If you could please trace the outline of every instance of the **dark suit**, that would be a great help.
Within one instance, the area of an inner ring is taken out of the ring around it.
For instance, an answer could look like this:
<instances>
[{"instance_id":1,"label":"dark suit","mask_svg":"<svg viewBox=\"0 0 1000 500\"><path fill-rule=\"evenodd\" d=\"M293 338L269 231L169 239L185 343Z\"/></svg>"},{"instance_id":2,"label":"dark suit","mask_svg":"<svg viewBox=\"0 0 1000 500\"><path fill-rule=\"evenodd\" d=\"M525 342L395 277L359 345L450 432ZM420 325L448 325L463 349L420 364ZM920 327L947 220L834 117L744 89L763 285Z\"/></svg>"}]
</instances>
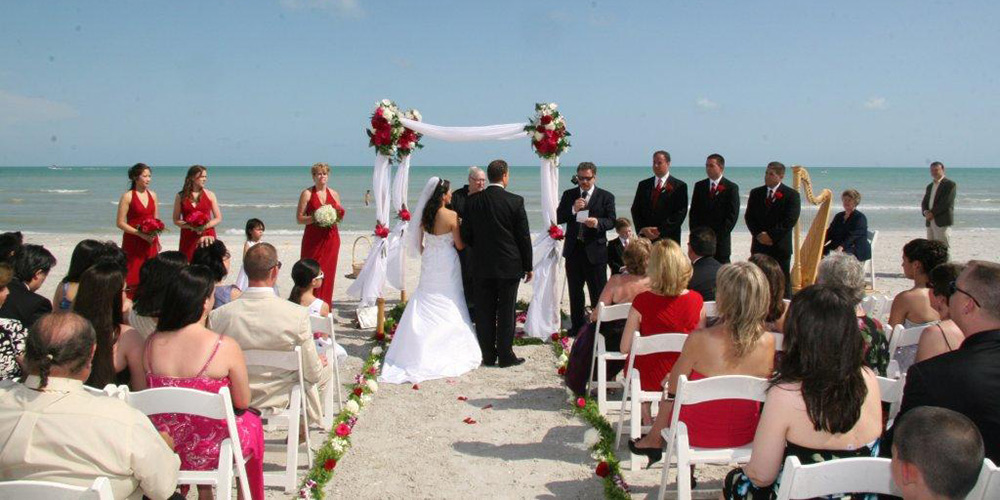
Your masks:
<instances>
[{"instance_id":1,"label":"dark suit","mask_svg":"<svg viewBox=\"0 0 1000 500\"><path fill-rule=\"evenodd\" d=\"M798 192L782 183L777 188L774 201L769 203L767 199L768 189L766 185L751 189L745 214L745 221L752 237L751 253L762 253L773 257L779 264L786 278L786 296L791 297L790 264L793 251L793 229L799 218L800 212L800 197ZM773 245L765 245L757 241L757 236L765 231L772 240Z\"/></svg>"},{"instance_id":2,"label":"dark suit","mask_svg":"<svg viewBox=\"0 0 1000 500\"><path fill-rule=\"evenodd\" d=\"M660 233L660 238L671 238L680 245L681 227L687 214L688 204L687 186L684 182L673 176L669 176L665 187L657 196L654 204L654 192L656 177L651 177L639 182L631 210L634 225L637 233L644 227L656 227Z\"/></svg>"},{"instance_id":3,"label":"dark suit","mask_svg":"<svg viewBox=\"0 0 1000 500\"><path fill-rule=\"evenodd\" d=\"M467 307L470 313L470 317L475 322L474 293L474 277L472 261L472 248L468 247L458 251L460 261L464 294L466 301ZM469 196L469 186L466 185L461 188L453 191L451 201L449 208L455 211L460 219L465 218L467 200Z\"/></svg>"},{"instance_id":4,"label":"dark suit","mask_svg":"<svg viewBox=\"0 0 1000 500\"><path fill-rule=\"evenodd\" d=\"M826 240L824 247L824 255L842 246L844 252L853 255L861 262L871 259L871 247L867 237L868 228L866 216L859 211L855 210L849 219L845 220L845 212L841 212L835 215L827 231Z\"/></svg>"},{"instance_id":5,"label":"dark suit","mask_svg":"<svg viewBox=\"0 0 1000 500\"><path fill-rule=\"evenodd\" d=\"M507 192L503 187L490 185L485 190L468 197L465 209L466 215L461 226L461 234L465 243L473 248L472 263L475 269L475 304L477 317L476 329L485 364L492 364L498 360L502 364L509 364L516 360L512 347L514 334L514 307L519 281L525 274L532 271L532 246L523 197Z\"/></svg>"},{"instance_id":6,"label":"dark suit","mask_svg":"<svg viewBox=\"0 0 1000 500\"><path fill-rule=\"evenodd\" d=\"M935 194L933 210L929 208L930 204L930 196L934 183L932 182L926 187L925 194L921 203L921 211L932 210L934 223L939 227L947 227L953 225L954 208L954 204L957 188L957 184L953 181L945 177L940 182L940 184ZM930 221L925 221L925 226L930 226Z\"/></svg>"},{"instance_id":7,"label":"dark suit","mask_svg":"<svg viewBox=\"0 0 1000 500\"><path fill-rule=\"evenodd\" d=\"M608 258L608 266L612 275L621 273L621 269L624 265L623 255L625 250L625 246L620 237L608 242L607 246Z\"/></svg>"},{"instance_id":8,"label":"dark suit","mask_svg":"<svg viewBox=\"0 0 1000 500\"><path fill-rule=\"evenodd\" d=\"M719 181L717 193L713 196L710 192L710 180L706 178L696 183L692 191L689 222L690 230L700 227L707 227L712 229L716 238L716 248L715 259L721 263L729 263L731 252L731 233L739 218L740 207L739 186L723 176Z\"/></svg>"},{"instance_id":9,"label":"dark suit","mask_svg":"<svg viewBox=\"0 0 1000 500\"><path fill-rule=\"evenodd\" d=\"M700 258L693 263L693 273L687 288L696 291L702 296L704 301L715 301L716 279L719 269L723 265L711 256L705 256Z\"/></svg>"},{"instance_id":10,"label":"dark suit","mask_svg":"<svg viewBox=\"0 0 1000 500\"><path fill-rule=\"evenodd\" d=\"M900 421L907 411L920 406L935 406L950 409L963 414L975 423L982 435L986 457L996 462L1000 459L1000 329L978 333L967 337L958 349L912 365L908 371L900 411L895 422ZM891 429L881 447L886 451L891 450Z\"/></svg>"},{"instance_id":11,"label":"dark suit","mask_svg":"<svg viewBox=\"0 0 1000 500\"><path fill-rule=\"evenodd\" d=\"M8 283L9 295L0 310L0 318L17 319L27 328L31 327L37 319L46 314L52 312L52 306L49 299L30 291L22 281L15 277Z\"/></svg>"},{"instance_id":12,"label":"dark suit","mask_svg":"<svg viewBox=\"0 0 1000 500\"><path fill-rule=\"evenodd\" d=\"M570 335L575 336L577 330L585 324L586 319L584 314L585 300L583 287L585 283L590 295L591 306L596 307L600 295L607 281L606 265L608 258L606 232L613 228L616 217L614 194L594 186L585 209L589 211L589 217L597 218L597 227L590 228L576 221L576 216L573 212L573 206L576 200L582 196L582 191L579 187L564 191L557 209L557 224L566 224L563 252L564 253L572 323Z\"/></svg>"}]
</instances>

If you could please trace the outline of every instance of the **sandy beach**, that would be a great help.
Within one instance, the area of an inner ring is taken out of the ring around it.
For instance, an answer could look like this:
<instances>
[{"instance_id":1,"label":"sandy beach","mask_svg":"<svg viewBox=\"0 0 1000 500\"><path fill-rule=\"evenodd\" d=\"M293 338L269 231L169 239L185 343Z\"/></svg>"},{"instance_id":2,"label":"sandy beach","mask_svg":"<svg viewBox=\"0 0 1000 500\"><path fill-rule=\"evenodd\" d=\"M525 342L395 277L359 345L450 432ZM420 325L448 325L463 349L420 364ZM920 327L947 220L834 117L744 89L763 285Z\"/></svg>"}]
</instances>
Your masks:
<instances>
[{"instance_id":1,"label":"sandy beach","mask_svg":"<svg viewBox=\"0 0 1000 500\"><path fill-rule=\"evenodd\" d=\"M383 385L372 403L363 410L352 435L353 447L337 466L335 475L326 488L331 498L465 498L486 495L501 498L603 498L603 482L592 473L595 464L582 440L589 425L572 414L549 345L515 348L528 362L515 369L481 368L460 378L424 382L417 389L409 385ZM351 356L341 367L342 380L349 383L370 349L371 330L359 330L352 325L356 302L345 295L352 280L342 277L350 271L352 245L359 233L344 233L334 295L338 339ZM900 273L900 251L907 240L924 236L923 227L908 231L883 231L874 250L879 292L894 294L912 286ZM997 259L1000 231L966 231L952 232L952 260ZM39 293L50 298L68 266L72 249L79 240L96 235L31 235L25 240L48 247L60 261ZM276 246L284 266L278 285L284 294L291 289L290 264L299 259L299 236L265 236L265 240ZM651 470L624 473L636 499L655 494L661 471L658 465ZM695 496L715 498L728 466L698 467L699 488ZM734 261L748 257L749 233L737 232L733 234ZM233 255L230 282L240 267L241 237L224 238ZM407 271L407 285L414 290L420 274L419 260L410 259ZM162 237L164 250L177 248L177 232L171 232ZM267 453L268 469L277 468L282 459L278 452ZM287 498L282 490L269 488L268 498ZM520 287L519 297L530 299L530 285ZM627 469L627 449L623 446L618 455ZM398 291L387 292L390 302L398 301ZM314 445L322 441L322 432L313 432ZM119 241L121 236L108 234L98 238ZM462 422L470 416L476 424Z\"/></svg>"}]
</instances>

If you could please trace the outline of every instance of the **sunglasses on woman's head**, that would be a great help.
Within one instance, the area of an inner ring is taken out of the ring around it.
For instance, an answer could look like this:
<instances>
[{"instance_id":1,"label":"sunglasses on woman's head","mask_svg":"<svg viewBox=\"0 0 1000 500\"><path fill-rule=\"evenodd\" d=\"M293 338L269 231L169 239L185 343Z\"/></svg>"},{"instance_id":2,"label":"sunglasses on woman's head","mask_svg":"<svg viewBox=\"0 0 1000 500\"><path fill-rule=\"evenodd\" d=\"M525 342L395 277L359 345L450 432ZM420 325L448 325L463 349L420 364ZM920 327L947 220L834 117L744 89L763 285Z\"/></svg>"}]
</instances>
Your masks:
<instances>
[{"instance_id":1,"label":"sunglasses on woman's head","mask_svg":"<svg viewBox=\"0 0 1000 500\"><path fill-rule=\"evenodd\" d=\"M325 276L323 275L325 274L321 273L314 278L312 279L315 280L323 280Z\"/></svg>"}]
</instances>

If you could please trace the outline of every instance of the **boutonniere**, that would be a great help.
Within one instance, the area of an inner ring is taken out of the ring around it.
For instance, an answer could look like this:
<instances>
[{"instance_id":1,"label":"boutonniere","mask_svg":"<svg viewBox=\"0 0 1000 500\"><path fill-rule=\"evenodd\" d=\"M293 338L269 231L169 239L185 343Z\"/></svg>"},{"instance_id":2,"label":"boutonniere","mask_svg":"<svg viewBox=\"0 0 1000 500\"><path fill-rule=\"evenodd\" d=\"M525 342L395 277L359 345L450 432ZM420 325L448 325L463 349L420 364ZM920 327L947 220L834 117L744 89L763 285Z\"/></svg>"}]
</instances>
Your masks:
<instances>
[{"instance_id":1,"label":"boutonniere","mask_svg":"<svg viewBox=\"0 0 1000 500\"><path fill-rule=\"evenodd\" d=\"M674 185L671 183L667 182L664 189L667 194L671 193L674 189Z\"/></svg>"},{"instance_id":2,"label":"boutonniere","mask_svg":"<svg viewBox=\"0 0 1000 500\"><path fill-rule=\"evenodd\" d=\"M725 190L725 186L720 183L716 185L716 193L720 193L724 191Z\"/></svg>"},{"instance_id":3,"label":"boutonniere","mask_svg":"<svg viewBox=\"0 0 1000 500\"><path fill-rule=\"evenodd\" d=\"M780 190L776 190L774 194L774 197L775 201L781 200L784 196L784 195Z\"/></svg>"}]
</instances>

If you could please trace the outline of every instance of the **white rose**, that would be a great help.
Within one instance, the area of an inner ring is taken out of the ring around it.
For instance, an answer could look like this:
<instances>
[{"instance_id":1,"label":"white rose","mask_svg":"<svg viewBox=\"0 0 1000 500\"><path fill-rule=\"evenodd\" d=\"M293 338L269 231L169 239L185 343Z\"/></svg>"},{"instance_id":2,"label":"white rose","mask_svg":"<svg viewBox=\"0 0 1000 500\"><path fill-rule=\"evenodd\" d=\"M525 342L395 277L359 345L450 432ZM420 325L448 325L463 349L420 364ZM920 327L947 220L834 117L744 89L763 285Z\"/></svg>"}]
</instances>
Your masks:
<instances>
[{"instance_id":1,"label":"white rose","mask_svg":"<svg viewBox=\"0 0 1000 500\"><path fill-rule=\"evenodd\" d=\"M383 351L382 347L377 345L376 346L372 348L372 354L377 355L381 354Z\"/></svg>"},{"instance_id":2,"label":"white rose","mask_svg":"<svg viewBox=\"0 0 1000 500\"><path fill-rule=\"evenodd\" d=\"M555 130L556 126L554 122L550 122L550 123L544 126L544 128L551 131Z\"/></svg>"},{"instance_id":3,"label":"white rose","mask_svg":"<svg viewBox=\"0 0 1000 500\"><path fill-rule=\"evenodd\" d=\"M559 363L560 365L564 365L568 362L569 358L565 352L563 352L559 357Z\"/></svg>"},{"instance_id":4,"label":"white rose","mask_svg":"<svg viewBox=\"0 0 1000 500\"><path fill-rule=\"evenodd\" d=\"M331 447L332 450L337 453L343 453L345 449L343 445L337 439L333 439L330 443Z\"/></svg>"},{"instance_id":5,"label":"white rose","mask_svg":"<svg viewBox=\"0 0 1000 500\"><path fill-rule=\"evenodd\" d=\"M544 134L541 133L536 131L533 136L534 140L539 141L540 141L544 138Z\"/></svg>"},{"instance_id":6,"label":"white rose","mask_svg":"<svg viewBox=\"0 0 1000 500\"><path fill-rule=\"evenodd\" d=\"M356 414L360 411L360 407L356 401L352 399L345 404L344 408L348 413L352 414Z\"/></svg>"},{"instance_id":7,"label":"white rose","mask_svg":"<svg viewBox=\"0 0 1000 500\"><path fill-rule=\"evenodd\" d=\"M389 108L384 108L383 115L383 117L387 120L391 122L395 116L394 112Z\"/></svg>"},{"instance_id":8,"label":"white rose","mask_svg":"<svg viewBox=\"0 0 1000 500\"><path fill-rule=\"evenodd\" d=\"M555 103L549 103L548 105L549 109L553 110L557 109L558 105Z\"/></svg>"},{"instance_id":9,"label":"white rose","mask_svg":"<svg viewBox=\"0 0 1000 500\"><path fill-rule=\"evenodd\" d=\"M599 432L595 429L591 428L586 431L583 439L585 446L589 449L594 447L600 440L600 436Z\"/></svg>"},{"instance_id":10,"label":"white rose","mask_svg":"<svg viewBox=\"0 0 1000 500\"><path fill-rule=\"evenodd\" d=\"M370 394L363 394L361 397L362 404L366 405L372 401L372 398Z\"/></svg>"},{"instance_id":11,"label":"white rose","mask_svg":"<svg viewBox=\"0 0 1000 500\"><path fill-rule=\"evenodd\" d=\"M380 367L380 363L378 360L374 360L372 364L372 367L376 369L377 369Z\"/></svg>"},{"instance_id":12,"label":"white rose","mask_svg":"<svg viewBox=\"0 0 1000 500\"><path fill-rule=\"evenodd\" d=\"M378 389L378 384L375 380L371 379L367 379L366 384L367 388L373 393L377 391Z\"/></svg>"},{"instance_id":13,"label":"white rose","mask_svg":"<svg viewBox=\"0 0 1000 500\"><path fill-rule=\"evenodd\" d=\"M392 104L392 102L390 100L386 99L382 99L380 102L381 105L387 107L391 106Z\"/></svg>"}]
</instances>

